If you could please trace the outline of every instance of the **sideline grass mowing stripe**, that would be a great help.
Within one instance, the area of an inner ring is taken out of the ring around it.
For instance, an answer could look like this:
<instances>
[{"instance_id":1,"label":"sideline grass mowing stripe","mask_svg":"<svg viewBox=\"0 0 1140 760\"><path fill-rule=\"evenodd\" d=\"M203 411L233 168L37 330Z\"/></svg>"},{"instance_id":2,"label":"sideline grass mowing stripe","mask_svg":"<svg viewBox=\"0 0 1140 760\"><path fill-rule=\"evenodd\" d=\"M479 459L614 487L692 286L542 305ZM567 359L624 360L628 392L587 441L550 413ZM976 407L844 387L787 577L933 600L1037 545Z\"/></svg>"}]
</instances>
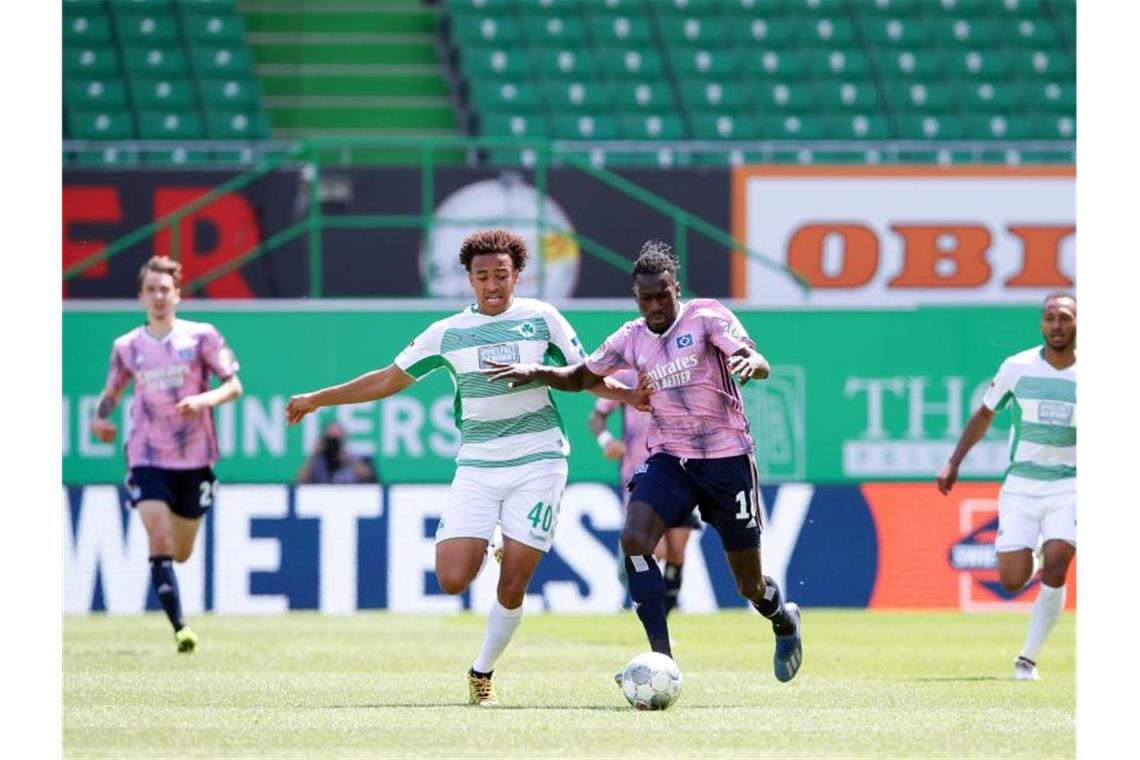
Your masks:
<instances>
[{"instance_id":1,"label":"sideline grass mowing stripe","mask_svg":"<svg viewBox=\"0 0 1140 760\"><path fill-rule=\"evenodd\" d=\"M482 615L423 616L365 613L343 618L300 612L278 617L197 616L192 622L201 640L199 653L179 656L163 616L64 618L64 750L67 757L239 756L244 757L459 756L740 756L1071 757L1075 755L1075 619L1064 614L1040 658L1041 682L1020 683L1009 680L1028 618L1022 614L887 613L806 609L805 664L794 682L780 685L772 674L773 635L756 614L737 611L670 618L685 686L677 705L663 713L637 713L625 703L611 676L644 646L640 627L632 613L609 616L530 615L495 672L502 709L482 710L466 706L465 672L481 642L484 623Z\"/></svg>"}]
</instances>

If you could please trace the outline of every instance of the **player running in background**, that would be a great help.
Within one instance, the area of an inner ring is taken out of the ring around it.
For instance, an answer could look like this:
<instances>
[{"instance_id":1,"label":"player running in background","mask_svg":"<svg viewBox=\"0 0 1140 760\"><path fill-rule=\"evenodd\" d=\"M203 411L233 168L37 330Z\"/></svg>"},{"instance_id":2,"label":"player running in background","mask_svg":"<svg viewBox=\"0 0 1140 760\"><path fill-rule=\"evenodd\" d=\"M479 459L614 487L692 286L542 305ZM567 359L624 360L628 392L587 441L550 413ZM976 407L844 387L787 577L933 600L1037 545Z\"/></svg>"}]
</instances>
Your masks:
<instances>
[{"instance_id":1,"label":"player running in background","mask_svg":"<svg viewBox=\"0 0 1140 760\"><path fill-rule=\"evenodd\" d=\"M620 459L620 482L623 506L628 503L630 491L628 487L638 466L649 456L648 437L650 418L649 414L606 398L599 398L588 418L589 425L607 459ZM700 530L701 524L696 512L690 512L681 525L668 529L656 548L655 555L658 559L664 559L665 606L666 616L676 607L681 586L685 551L692 529ZM621 438L614 438L606 427L607 416L621 408ZM612 376L621 383L633 387L638 385L637 373L631 369L616 371ZM619 547L619 575L626 584L624 556Z\"/></svg>"},{"instance_id":2,"label":"player running in background","mask_svg":"<svg viewBox=\"0 0 1140 760\"><path fill-rule=\"evenodd\" d=\"M212 467L219 455L212 413L213 407L240 397L243 389L237 375L239 364L219 332L211 324L177 319L174 312L180 300L181 264L157 255L144 264L139 273L139 298L146 312L146 323L117 338L113 344L108 377L91 423L93 432L100 441L112 442L118 434L109 418L120 402L124 390L133 379L135 385L129 437L125 446L129 472L126 484L132 505L137 511L148 533L151 584L175 632L177 652L194 652L198 636L185 624L173 562L185 562L191 555L203 515L212 506L217 482ZM220 378L220 385L209 390L210 373Z\"/></svg>"},{"instance_id":3,"label":"player running in background","mask_svg":"<svg viewBox=\"0 0 1140 760\"><path fill-rule=\"evenodd\" d=\"M489 378L517 383L535 380L563 390L579 390L622 368L633 368L650 383L652 411L648 440L651 455L635 472L632 491L621 536L630 593L652 649L672 657L665 610L665 584L652 552L669 527L680 525L696 504L703 519L718 531L739 592L771 623L777 639L773 670L780 681L792 680L802 661L800 611L794 603L785 604L774 580L762 574L758 482L752 454L754 446L734 377L741 382L768 377L769 366L736 317L716 300L703 298L681 303L676 263L667 244L647 241L633 267L634 293L642 318L623 324L584 362L571 367L553 368L521 363L488 371Z\"/></svg>"},{"instance_id":4,"label":"player running in background","mask_svg":"<svg viewBox=\"0 0 1140 760\"><path fill-rule=\"evenodd\" d=\"M437 369L449 370L456 388L455 415L461 438L456 471L436 534L435 572L440 588L447 594L462 594L480 572L497 524L501 526L503 543L496 603L490 609L483 646L468 672L470 703L488 707L498 704L491 675L521 621L526 591L537 565L552 544L567 476L568 439L548 388L535 384L509 386L490 383L480 370L496 362L579 362L585 355L572 328L556 308L542 301L514 296L514 290L529 256L524 240L507 230L478 230L463 242L458 257L468 273L476 302L455 315L431 324L388 365L346 383L291 397L285 412L288 425L321 407L370 401L391 396ZM644 402L644 395L615 384L594 389L624 402Z\"/></svg>"},{"instance_id":5,"label":"player running in background","mask_svg":"<svg viewBox=\"0 0 1140 760\"><path fill-rule=\"evenodd\" d=\"M999 528L995 543L1002 586L1012 592L1024 588L1034 575L1034 552L1040 544L1042 553L1041 586L1031 611L1029 629L1014 670L1015 680L1038 680L1036 658L1065 605L1065 579L1076 548L1076 297L1065 293L1053 293L1043 303L1041 330L1045 343L1009 357L1001 365L976 412L971 417L951 457L937 476L938 489L948 495L957 479L959 468L968 451L985 436L996 413L1012 403L1013 421L1010 433L1010 461L999 496Z\"/></svg>"}]
</instances>

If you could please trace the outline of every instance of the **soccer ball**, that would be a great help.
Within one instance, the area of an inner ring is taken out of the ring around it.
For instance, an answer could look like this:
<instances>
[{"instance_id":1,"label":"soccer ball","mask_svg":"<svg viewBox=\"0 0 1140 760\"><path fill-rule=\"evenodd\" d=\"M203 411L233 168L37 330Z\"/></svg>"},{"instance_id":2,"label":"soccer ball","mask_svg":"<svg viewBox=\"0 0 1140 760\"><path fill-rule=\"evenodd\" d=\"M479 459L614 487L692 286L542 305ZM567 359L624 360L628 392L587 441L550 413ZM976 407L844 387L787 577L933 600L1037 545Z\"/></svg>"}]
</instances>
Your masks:
<instances>
[{"instance_id":1,"label":"soccer ball","mask_svg":"<svg viewBox=\"0 0 1140 760\"><path fill-rule=\"evenodd\" d=\"M632 659L621 674L622 690L629 703L639 710L663 710L671 706L680 695L683 681L681 673L676 663L669 657L663 654L654 652L647 652L638 655Z\"/></svg>"}]
</instances>

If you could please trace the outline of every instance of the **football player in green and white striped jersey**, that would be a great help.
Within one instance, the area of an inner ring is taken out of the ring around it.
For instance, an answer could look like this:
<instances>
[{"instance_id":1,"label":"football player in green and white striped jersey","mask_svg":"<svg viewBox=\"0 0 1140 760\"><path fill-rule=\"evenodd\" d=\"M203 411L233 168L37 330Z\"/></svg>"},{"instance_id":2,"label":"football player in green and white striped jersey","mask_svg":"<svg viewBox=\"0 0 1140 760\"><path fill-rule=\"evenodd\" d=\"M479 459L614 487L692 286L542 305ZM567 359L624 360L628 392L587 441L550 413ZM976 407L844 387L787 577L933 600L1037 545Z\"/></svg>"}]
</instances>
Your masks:
<instances>
[{"instance_id":1,"label":"football player in green and white striped jersey","mask_svg":"<svg viewBox=\"0 0 1140 760\"><path fill-rule=\"evenodd\" d=\"M999 531L995 542L1002 585L1010 592L1024 588L1034 573L1034 551L1040 544L1042 552L1041 588L1032 609L1028 635L1015 665L1014 677L1019 680L1038 680L1036 658L1065 604L1065 579L1076 548L1076 298L1068 293L1052 293L1044 300L1041 327L1045 345L1026 350L1005 359L984 396L982 406L972 415L951 457L938 476L938 488L946 495L957 479L959 466L971 447L985 436L996 412L1010 406L1013 418L1010 434L1010 461L999 496Z\"/></svg>"},{"instance_id":2,"label":"football player in green and white striped jersey","mask_svg":"<svg viewBox=\"0 0 1140 760\"><path fill-rule=\"evenodd\" d=\"M287 423L294 424L319 407L377 400L395 394L438 368L448 370L455 386L454 417L461 436L455 477L437 530L435 568L440 589L449 594L462 594L480 572L497 525L503 537L497 599L490 612L483 647L468 673L470 703L485 706L498 704L490 675L521 621L526 590L539 561L552 544L567 473L568 438L548 387L536 383L516 384L491 383L480 370L517 363L567 365L587 358L571 326L556 308L542 301L514 296L514 290L529 255L524 240L507 230L479 230L463 241L459 256L475 293L476 303L457 314L432 324L411 342L388 367L365 374L346 383L291 397L285 412ZM608 379L589 388L593 393L647 410L647 394Z\"/></svg>"}]
</instances>

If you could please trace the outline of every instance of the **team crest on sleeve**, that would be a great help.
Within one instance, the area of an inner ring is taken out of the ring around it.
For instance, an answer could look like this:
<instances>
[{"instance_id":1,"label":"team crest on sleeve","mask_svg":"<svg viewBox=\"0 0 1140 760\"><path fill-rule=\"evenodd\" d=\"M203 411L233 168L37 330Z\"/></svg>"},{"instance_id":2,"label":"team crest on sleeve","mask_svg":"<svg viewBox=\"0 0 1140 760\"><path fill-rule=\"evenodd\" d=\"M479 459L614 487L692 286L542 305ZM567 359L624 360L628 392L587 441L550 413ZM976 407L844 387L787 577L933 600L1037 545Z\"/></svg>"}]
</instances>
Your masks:
<instances>
[{"instance_id":1,"label":"team crest on sleeve","mask_svg":"<svg viewBox=\"0 0 1140 760\"><path fill-rule=\"evenodd\" d=\"M692 333L686 333L675 338L675 344L678 349L692 347L694 343Z\"/></svg>"}]
</instances>

